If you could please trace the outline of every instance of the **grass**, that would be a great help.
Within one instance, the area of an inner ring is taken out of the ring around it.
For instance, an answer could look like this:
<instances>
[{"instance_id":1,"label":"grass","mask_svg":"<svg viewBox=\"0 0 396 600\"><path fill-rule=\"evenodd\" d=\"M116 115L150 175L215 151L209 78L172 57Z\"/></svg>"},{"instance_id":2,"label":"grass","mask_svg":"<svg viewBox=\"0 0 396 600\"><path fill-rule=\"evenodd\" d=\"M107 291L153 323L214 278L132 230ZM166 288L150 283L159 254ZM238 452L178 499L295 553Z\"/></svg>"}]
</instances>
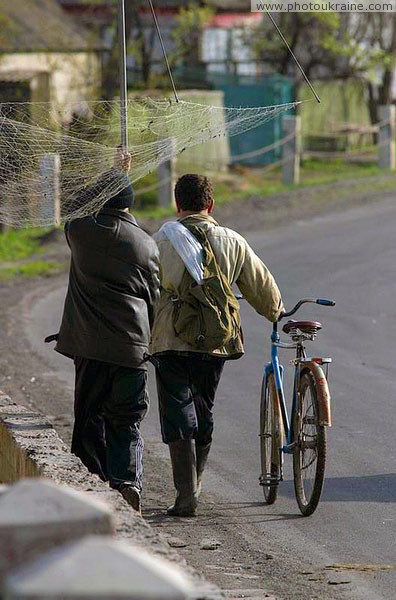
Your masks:
<instances>
[{"instance_id":1,"label":"grass","mask_svg":"<svg viewBox=\"0 0 396 600\"><path fill-rule=\"evenodd\" d=\"M310 160L302 161L300 183L296 185L286 185L282 183L280 168L265 172L264 168L257 168L253 169L237 165L230 173L207 173L214 183L216 204L238 200L243 200L252 196L258 196L262 197L299 188L307 188L317 185L331 184L341 181L360 179L382 175L390 173L381 169L374 163L350 163L340 160ZM139 203L134 212L139 219L152 218L161 218L174 215L174 207L159 207L153 204L153 196L155 192L150 192L149 202L146 206L144 194L140 197Z\"/></svg>"},{"instance_id":2,"label":"grass","mask_svg":"<svg viewBox=\"0 0 396 600\"><path fill-rule=\"evenodd\" d=\"M369 184L369 177L378 177L370 185L370 189L381 191L395 186L396 176L389 178L390 172L379 169L375 163L347 163L340 160L321 161L317 160L304 160L301 167L301 184L285 186L281 181L281 173L279 169L265 172L263 168L252 169L236 165L232 171L207 173L214 183L216 203L220 204L237 200L241 201L252 196L263 197L290 190L328 184L330 193L332 183L352 180L358 183L364 192ZM65 266L57 262L45 261L45 256L40 261L40 254L46 252L45 238L49 229L28 229L24 230L10 230L0 235L0 281L38 276L50 276L62 270ZM174 215L174 207L160 207L155 205L157 194L155 189L137 197L137 205L134 212L140 219L161 218ZM152 186L157 179L154 173L138 182L134 189L143 189ZM330 196L318 190L321 201L326 202Z\"/></svg>"},{"instance_id":3,"label":"grass","mask_svg":"<svg viewBox=\"0 0 396 600\"><path fill-rule=\"evenodd\" d=\"M348 163L342 160L335 160L321 161L312 159L303 161L302 170L302 185L310 185L320 183L331 183L342 180L351 179L356 179L384 174L384 170L379 168L376 163Z\"/></svg>"},{"instance_id":4,"label":"grass","mask_svg":"<svg viewBox=\"0 0 396 600\"><path fill-rule=\"evenodd\" d=\"M14 262L16 261L25 259L35 254L42 253L44 249L41 244L40 237L47 231L42 229L24 229L20 230L9 230L0 235L0 263Z\"/></svg>"},{"instance_id":5,"label":"grass","mask_svg":"<svg viewBox=\"0 0 396 600\"><path fill-rule=\"evenodd\" d=\"M32 261L24 264L9 266L0 269L0 281L4 281L18 277L23 277L46 276L50 276L59 272L63 268L60 263L39 261Z\"/></svg>"},{"instance_id":6,"label":"grass","mask_svg":"<svg viewBox=\"0 0 396 600\"><path fill-rule=\"evenodd\" d=\"M43 239L49 231L48 229L24 229L14 230L10 229L0 235L0 282L16 278L25 278L39 276L49 276L59 272L64 267L60 263L37 258L35 257L43 254L46 250L46 245L43 241Z\"/></svg>"}]
</instances>

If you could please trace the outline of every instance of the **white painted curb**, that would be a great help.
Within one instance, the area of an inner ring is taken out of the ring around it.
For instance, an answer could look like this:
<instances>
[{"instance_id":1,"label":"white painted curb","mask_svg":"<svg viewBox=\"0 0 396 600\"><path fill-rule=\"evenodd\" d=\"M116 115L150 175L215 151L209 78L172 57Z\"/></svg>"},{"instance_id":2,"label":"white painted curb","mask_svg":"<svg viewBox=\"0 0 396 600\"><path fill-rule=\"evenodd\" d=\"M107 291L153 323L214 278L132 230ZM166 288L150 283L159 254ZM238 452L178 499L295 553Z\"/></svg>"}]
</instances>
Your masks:
<instances>
[{"instance_id":1,"label":"white painted curb","mask_svg":"<svg viewBox=\"0 0 396 600\"><path fill-rule=\"evenodd\" d=\"M80 541L59 549L54 550L27 566L19 569L4 581L3 600L63 599L84 600L110 600L114 599L137 600L186 600L191 597L191 588L185 577L171 564L149 555L141 549L107 537L87 537Z\"/></svg>"},{"instance_id":2,"label":"white painted curb","mask_svg":"<svg viewBox=\"0 0 396 600\"><path fill-rule=\"evenodd\" d=\"M11 486L0 498L0 579L13 568L32 559L49 549L80 538L88 534L112 534L114 530L112 515L107 506L63 485L57 485L42 479L34 478L21 481Z\"/></svg>"}]
</instances>

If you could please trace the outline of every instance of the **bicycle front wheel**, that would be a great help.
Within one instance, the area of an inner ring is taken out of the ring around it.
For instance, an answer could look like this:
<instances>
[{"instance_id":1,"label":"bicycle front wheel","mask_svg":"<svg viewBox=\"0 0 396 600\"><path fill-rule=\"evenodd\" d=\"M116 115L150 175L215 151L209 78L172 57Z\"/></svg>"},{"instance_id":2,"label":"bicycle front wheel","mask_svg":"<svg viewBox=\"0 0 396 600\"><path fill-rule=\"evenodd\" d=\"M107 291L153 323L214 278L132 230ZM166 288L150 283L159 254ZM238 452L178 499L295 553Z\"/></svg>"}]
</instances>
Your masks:
<instances>
[{"instance_id":1,"label":"bicycle front wheel","mask_svg":"<svg viewBox=\"0 0 396 600\"><path fill-rule=\"evenodd\" d=\"M294 485L297 502L303 516L309 516L315 511L318 505L323 487L327 447L327 432L325 427L319 424L318 392L312 372L308 370L303 372L300 379L298 391L298 407L294 425L294 439L295 445L293 453Z\"/></svg>"},{"instance_id":2,"label":"bicycle front wheel","mask_svg":"<svg viewBox=\"0 0 396 600\"><path fill-rule=\"evenodd\" d=\"M282 425L279 402L273 373L270 373L263 381L261 396L260 413L260 439L261 461L261 473L260 481L263 488L264 497L267 504L272 504L276 501L281 468L280 459L280 449L282 446Z\"/></svg>"}]
</instances>

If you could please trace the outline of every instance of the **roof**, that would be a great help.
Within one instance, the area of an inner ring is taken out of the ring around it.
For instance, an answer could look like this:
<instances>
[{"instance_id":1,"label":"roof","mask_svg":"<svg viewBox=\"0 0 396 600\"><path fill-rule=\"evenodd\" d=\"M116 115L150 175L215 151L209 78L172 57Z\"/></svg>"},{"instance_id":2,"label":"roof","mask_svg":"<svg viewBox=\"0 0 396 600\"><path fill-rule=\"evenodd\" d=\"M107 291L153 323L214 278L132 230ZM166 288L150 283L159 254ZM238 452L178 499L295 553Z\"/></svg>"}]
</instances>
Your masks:
<instances>
[{"instance_id":1,"label":"roof","mask_svg":"<svg viewBox=\"0 0 396 600\"><path fill-rule=\"evenodd\" d=\"M215 8L220 11L229 12L251 12L251 4L250 0L209 0L208 4L213 6Z\"/></svg>"},{"instance_id":2,"label":"roof","mask_svg":"<svg viewBox=\"0 0 396 600\"><path fill-rule=\"evenodd\" d=\"M219 11L230 12L251 12L251 5L250 0L207 0L206 4L211 5ZM57 0L60 4L66 7L79 6L86 6L88 7L93 5L100 6L109 6L116 4L116 0ZM182 6L187 6L191 4L191 0L155 0L155 8L179 8Z\"/></svg>"},{"instance_id":3,"label":"roof","mask_svg":"<svg viewBox=\"0 0 396 600\"><path fill-rule=\"evenodd\" d=\"M0 71L0 82L15 83L25 82L29 81L40 72L31 70L24 70L19 70Z\"/></svg>"},{"instance_id":4,"label":"roof","mask_svg":"<svg viewBox=\"0 0 396 600\"><path fill-rule=\"evenodd\" d=\"M56 0L0 0L0 52L24 52L45 51L70 52L94 50L101 48L99 42L63 10Z\"/></svg>"},{"instance_id":5,"label":"roof","mask_svg":"<svg viewBox=\"0 0 396 600\"><path fill-rule=\"evenodd\" d=\"M80 6L84 5L91 6L106 6L111 5L109 6L116 4L116 0L58 0L58 1L61 5L68 6Z\"/></svg>"}]
</instances>

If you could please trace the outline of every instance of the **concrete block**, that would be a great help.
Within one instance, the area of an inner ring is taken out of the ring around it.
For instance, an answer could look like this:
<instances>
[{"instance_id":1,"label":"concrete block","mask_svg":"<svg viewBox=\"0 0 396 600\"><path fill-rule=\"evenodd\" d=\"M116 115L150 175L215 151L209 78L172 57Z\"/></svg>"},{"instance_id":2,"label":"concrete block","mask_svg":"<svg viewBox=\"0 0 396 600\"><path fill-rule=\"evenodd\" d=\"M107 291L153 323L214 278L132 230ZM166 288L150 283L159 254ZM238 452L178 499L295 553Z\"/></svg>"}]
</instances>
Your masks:
<instances>
[{"instance_id":1,"label":"concrete block","mask_svg":"<svg viewBox=\"0 0 396 600\"><path fill-rule=\"evenodd\" d=\"M80 541L52 551L29 565L19 569L6 578L3 589L3 600L63 599L84 600L122 600L184 600L193 596L190 582L182 573L171 564L147 554L139 548L101 536L89 536Z\"/></svg>"},{"instance_id":2,"label":"concrete block","mask_svg":"<svg viewBox=\"0 0 396 600\"><path fill-rule=\"evenodd\" d=\"M57 435L51 424L42 416L14 403L0 392L0 482L9 483L27 477L35 477L43 474L42 469L34 460L36 450L35 445L38 440L42 441L41 446L45 447L48 454ZM21 440L26 440L26 444L20 443Z\"/></svg>"},{"instance_id":3,"label":"concrete block","mask_svg":"<svg viewBox=\"0 0 396 600\"><path fill-rule=\"evenodd\" d=\"M228 135L221 135L213 139L193 146L188 148L177 157L178 171L182 173L185 172L193 172L205 170L226 172L232 160L231 155L230 140ZM180 95L184 100L197 104L211 106L217 108L208 114L202 123L202 127L207 126L214 131L225 131L227 117L224 105L224 91L216 90L181 90Z\"/></svg>"},{"instance_id":4,"label":"concrete block","mask_svg":"<svg viewBox=\"0 0 396 600\"><path fill-rule=\"evenodd\" d=\"M301 117L297 116L284 116L282 121L283 125L284 136L290 138L283 146L282 182L287 185L300 183L300 165L301 143Z\"/></svg>"},{"instance_id":5,"label":"concrete block","mask_svg":"<svg viewBox=\"0 0 396 600\"><path fill-rule=\"evenodd\" d=\"M0 407L0 482L11 482L23 477L34 477L40 475L40 470L28 454L22 447L15 443L15 437L22 433L26 433L36 435L41 435L49 433L53 435L52 426L37 414L29 412L25 409L13 405L6 408Z\"/></svg>"},{"instance_id":6,"label":"concrete block","mask_svg":"<svg viewBox=\"0 0 396 600\"><path fill-rule=\"evenodd\" d=\"M13 568L36 557L52 548L80 538L88 534L112 534L114 530L111 513L106 505L68 487L54 484L42 479L35 478L21 481L11 486L7 493L0 495L0 580Z\"/></svg>"},{"instance_id":7,"label":"concrete block","mask_svg":"<svg viewBox=\"0 0 396 600\"><path fill-rule=\"evenodd\" d=\"M55 153L48 153L41 156L39 168L40 172L41 189L40 218L45 221L48 225L53 225L57 226L60 224L61 212L60 192L61 166L60 155Z\"/></svg>"},{"instance_id":8,"label":"concrete block","mask_svg":"<svg viewBox=\"0 0 396 600\"><path fill-rule=\"evenodd\" d=\"M0 482L5 483L17 480L29 476L48 478L56 483L65 484L84 493L84 496L102 500L111 507L117 534L132 543L145 548L174 562L183 562L174 549L170 547L165 538L158 533L158 529L154 529L135 511L126 503L118 492L109 488L108 484L100 480L98 476L91 474L77 457L73 455L44 417L37 421L39 415L15 403L0 391ZM184 569L188 571L193 578L194 590L193 599L223 600L224 596L218 588L184 565ZM4 545L0 536L0 548Z\"/></svg>"},{"instance_id":9,"label":"concrete block","mask_svg":"<svg viewBox=\"0 0 396 600\"><path fill-rule=\"evenodd\" d=\"M378 163L380 168L389 169L395 169L396 162L395 145L396 113L396 107L392 105L379 106L379 115L380 121L379 126L378 149Z\"/></svg>"},{"instance_id":10,"label":"concrete block","mask_svg":"<svg viewBox=\"0 0 396 600\"><path fill-rule=\"evenodd\" d=\"M158 204L163 207L168 207L174 204L175 169L175 162L176 142L174 138L158 141L158 159L161 161L158 167ZM162 159L166 156L166 160Z\"/></svg>"}]
</instances>

